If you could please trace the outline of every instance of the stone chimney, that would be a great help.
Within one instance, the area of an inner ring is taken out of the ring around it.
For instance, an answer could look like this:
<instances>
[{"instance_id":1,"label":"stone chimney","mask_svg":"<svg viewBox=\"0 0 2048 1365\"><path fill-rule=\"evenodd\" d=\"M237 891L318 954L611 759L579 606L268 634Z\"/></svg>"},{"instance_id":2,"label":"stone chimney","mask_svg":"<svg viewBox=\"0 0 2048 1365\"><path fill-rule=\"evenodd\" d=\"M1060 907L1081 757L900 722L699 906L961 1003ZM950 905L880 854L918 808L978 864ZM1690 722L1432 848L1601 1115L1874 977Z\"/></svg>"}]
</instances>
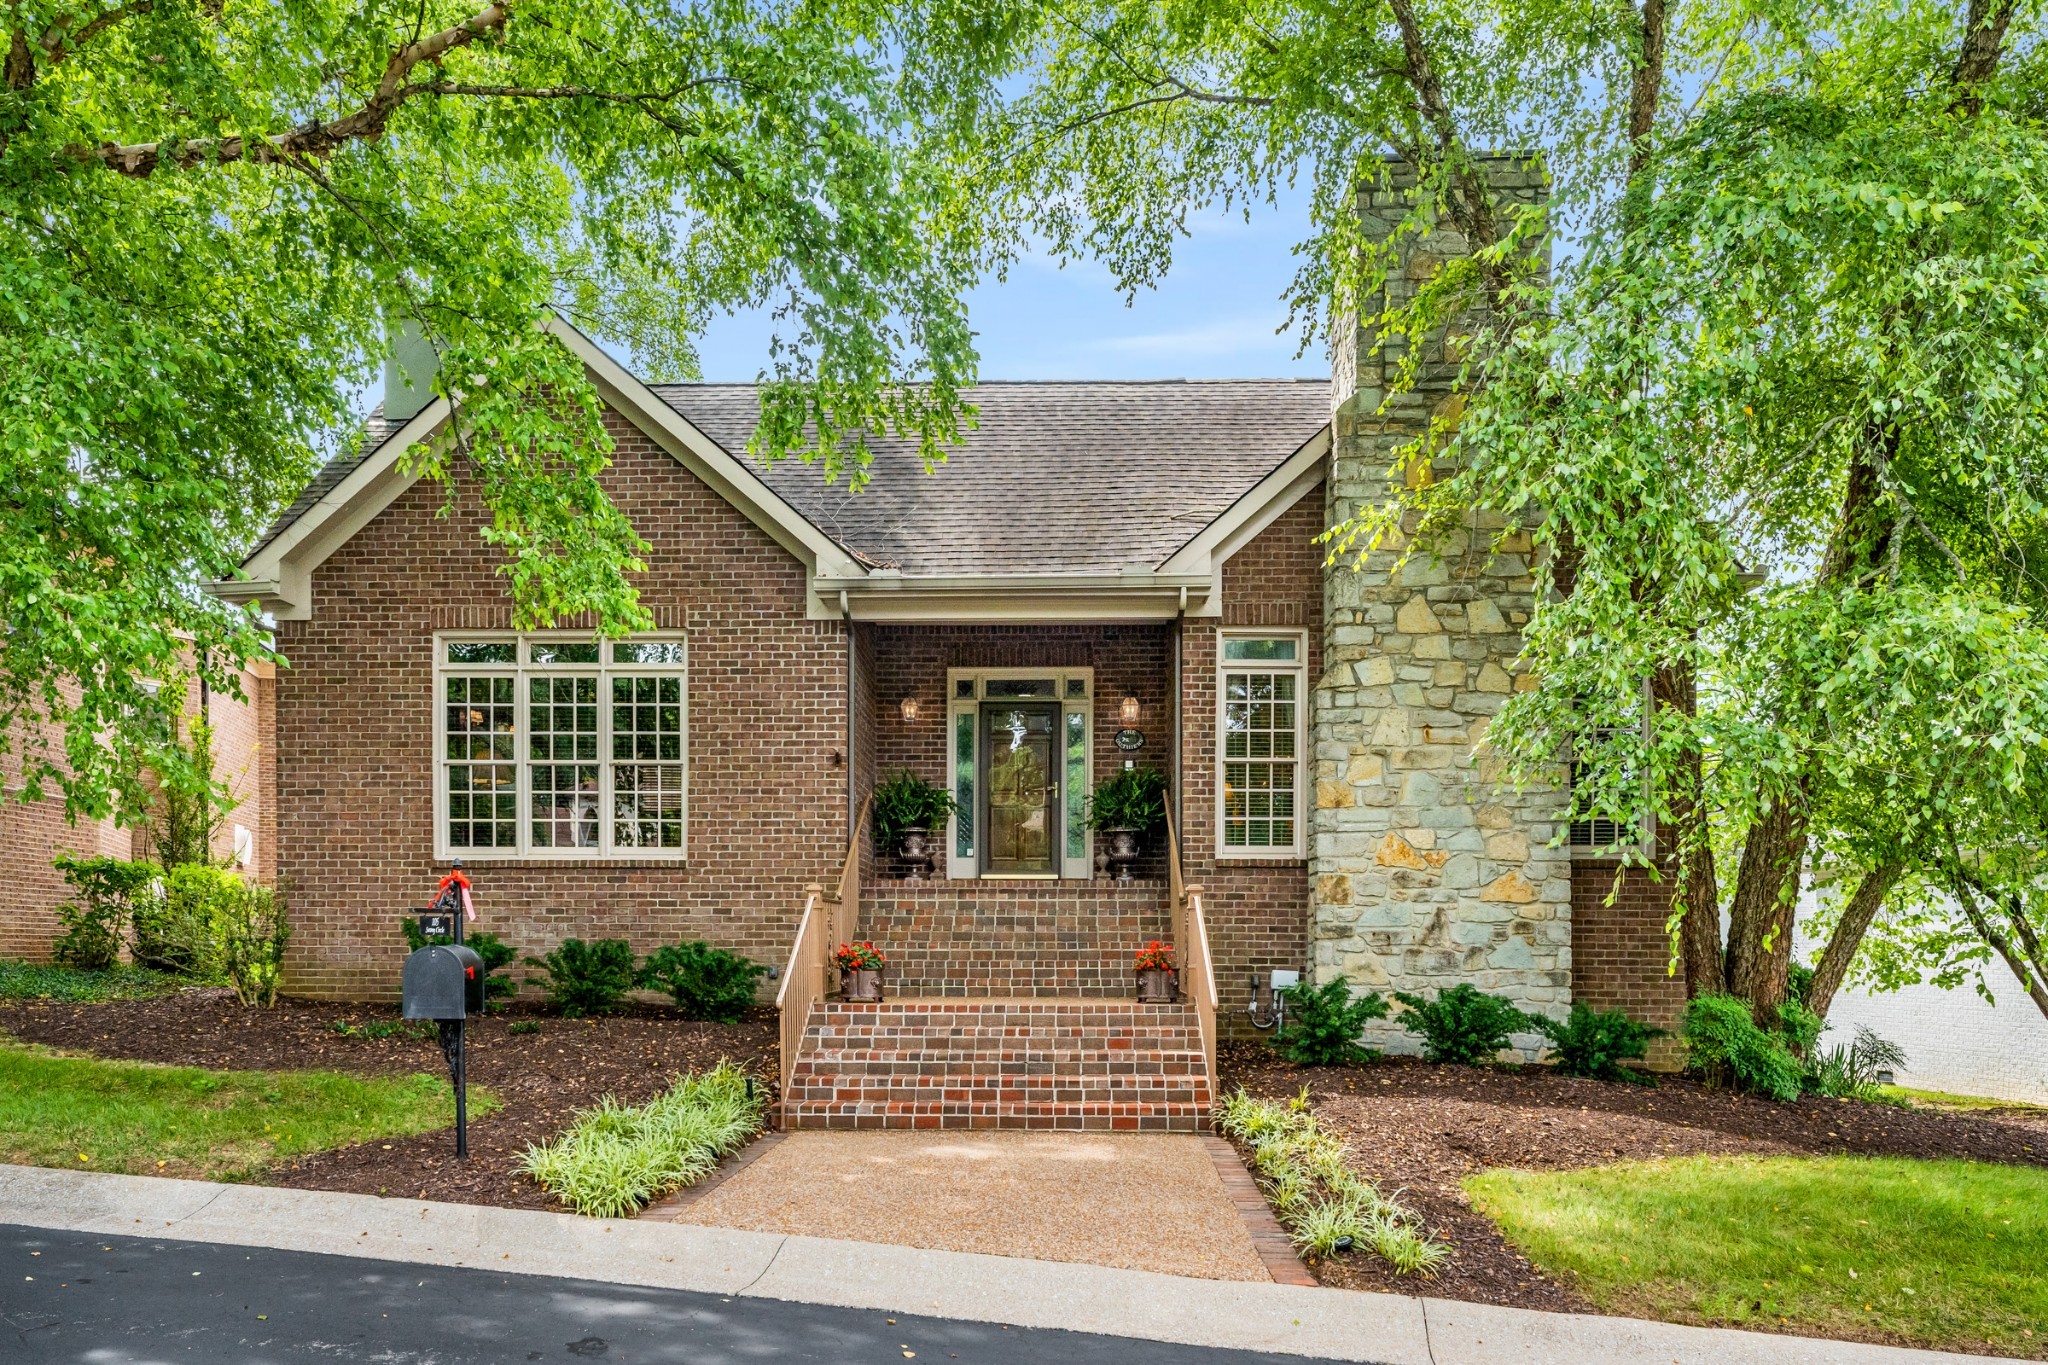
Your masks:
<instances>
[{"instance_id":1,"label":"stone chimney","mask_svg":"<svg viewBox=\"0 0 2048 1365\"><path fill-rule=\"evenodd\" d=\"M440 359L432 343L423 334L416 320L408 315L399 320L395 316L386 323L392 352L385 358L383 412L387 422L402 423L410 419L435 399L432 383Z\"/></svg>"},{"instance_id":2,"label":"stone chimney","mask_svg":"<svg viewBox=\"0 0 2048 1365\"><path fill-rule=\"evenodd\" d=\"M1512 668L1533 603L1529 531L1512 528L1498 554L1487 551L1504 518L1479 511L1441 547L1442 560L1420 554L1397 572L1398 545L1373 553L1357 571L1347 563L1325 570L1325 670L1315 704L1316 807L1312 827L1312 958L1319 979L1340 973L1364 989L1434 992L1462 981L1560 1018L1571 1001L1570 866L1566 850L1547 847L1565 814L1564 795L1552 789L1513 790L1502 785L1483 745L1491 718L1523 681ZM1353 323L1333 346L1331 514L1334 520L1385 500L1393 455L1437 414L1455 415L1462 401L1450 391L1458 360L1441 334L1426 338L1415 385L1389 399L1389 381L1405 358L1399 338L1379 347L1369 326ZM1470 249L1446 222L1421 239L1409 239L1371 312L1404 302L1445 261ZM1370 234L1383 241L1406 212L1415 177L1406 167L1360 195L1358 209ZM1540 203L1548 193L1544 176L1509 158L1488 158L1486 169L1498 201ZM1368 1040L1395 1051L1414 1051L1411 1034L1380 1024ZM1476 319L1466 317L1447 330L1464 334ZM1519 1040L1533 1057L1534 1036Z\"/></svg>"}]
</instances>

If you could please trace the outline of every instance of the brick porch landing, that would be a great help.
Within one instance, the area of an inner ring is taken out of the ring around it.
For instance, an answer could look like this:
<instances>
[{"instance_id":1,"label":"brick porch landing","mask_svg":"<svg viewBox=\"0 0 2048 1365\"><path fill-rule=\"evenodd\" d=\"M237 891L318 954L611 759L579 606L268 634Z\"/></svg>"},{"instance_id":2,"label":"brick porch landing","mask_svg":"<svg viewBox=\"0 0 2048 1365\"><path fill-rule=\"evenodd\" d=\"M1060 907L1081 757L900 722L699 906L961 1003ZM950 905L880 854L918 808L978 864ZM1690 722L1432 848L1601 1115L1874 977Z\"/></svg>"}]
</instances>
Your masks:
<instances>
[{"instance_id":1,"label":"brick porch landing","mask_svg":"<svg viewBox=\"0 0 2048 1365\"><path fill-rule=\"evenodd\" d=\"M1207 1126L1212 1100L1196 1015L1188 1005L1139 1005L1129 1000L1037 998L1001 999L896 999L878 1005L830 1001L814 1006L781 1113L784 1129L1001 1129L1200 1132Z\"/></svg>"},{"instance_id":2,"label":"brick porch landing","mask_svg":"<svg viewBox=\"0 0 2048 1365\"><path fill-rule=\"evenodd\" d=\"M1003 998L1040 997L1129 998L1135 990L1131 955L1148 941L1169 938L1168 888L1163 882L960 881L872 882L862 888L860 933L887 956L887 993L893 997Z\"/></svg>"}]
</instances>

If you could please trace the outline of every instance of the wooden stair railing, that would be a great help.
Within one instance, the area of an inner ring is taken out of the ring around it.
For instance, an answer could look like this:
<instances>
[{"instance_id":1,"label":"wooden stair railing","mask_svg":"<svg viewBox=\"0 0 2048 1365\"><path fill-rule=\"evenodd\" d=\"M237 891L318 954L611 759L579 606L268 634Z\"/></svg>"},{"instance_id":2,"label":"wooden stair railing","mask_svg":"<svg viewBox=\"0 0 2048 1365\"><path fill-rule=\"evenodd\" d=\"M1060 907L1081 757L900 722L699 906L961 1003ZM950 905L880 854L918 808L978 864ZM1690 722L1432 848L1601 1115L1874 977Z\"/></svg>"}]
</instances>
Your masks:
<instances>
[{"instance_id":1,"label":"wooden stair railing","mask_svg":"<svg viewBox=\"0 0 2048 1365\"><path fill-rule=\"evenodd\" d=\"M858 931L861 836L866 827L873 799L871 794L863 803L855 823L834 896L827 896L821 884L806 885L804 908L776 1001L780 1016L780 1068L783 1093L787 1093L813 1006L827 998L831 985L830 962L836 945L851 941Z\"/></svg>"},{"instance_id":2,"label":"wooden stair railing","mask_svg":"<svg viewBox=\"0 0 2048 1365\"><path fill-rule=\"evenodd\" d=\"M1212 1093L1216 1084L1217 1019L1218 998L1203 909L1203 887L1184 883L1176 828L1170 811L1166 823L1169 848L1169 874L1174 934L1180 955L1180 985L1183 996L1195 1006L1200 1028L1200 1037Z\"/></svg>"}]
</instances>

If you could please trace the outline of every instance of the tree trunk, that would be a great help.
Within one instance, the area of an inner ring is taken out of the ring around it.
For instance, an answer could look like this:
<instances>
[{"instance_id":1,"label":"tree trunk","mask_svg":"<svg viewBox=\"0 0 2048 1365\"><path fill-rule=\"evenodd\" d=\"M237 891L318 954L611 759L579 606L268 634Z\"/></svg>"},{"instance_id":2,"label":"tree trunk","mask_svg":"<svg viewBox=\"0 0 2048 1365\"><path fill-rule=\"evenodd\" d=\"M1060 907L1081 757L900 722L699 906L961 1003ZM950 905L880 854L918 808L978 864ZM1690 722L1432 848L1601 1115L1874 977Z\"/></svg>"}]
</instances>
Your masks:
<instances>
[{"instance_id":1,"label":"tree trunk","mask_svg":"<svg viewBox=\"0 0 2048 1365\"><path fill-rule=\"evenodd\" d=\"M2033 950L2030 954L2003 932L1977 900L1976 893L1982 893L1996 904L1999 898L1985 887L1957 861L1951 866L1950 887L1975 932L1998 953L2044 1016L2048 1018L2048 955L2042 952L2038 939L2026 924L2023 911L2015 905L2004 906L2009 918L2027 930L2026 937Z\"/></svg>"},{"instance_id":2,"label":"tree trunk","mask_svg":"<svg viewBox=\"0 0 2048 1365\"><path fill-rule=\"evenodd\" d=\"M1902 874L1904 866L1902 862L1888 862L1866 872L1851 896L1823 952L1807 994L1806 1006L1816 1014L1825 1018L1834 995L1842 983L1864 936L1885 899Z\"/></svg>"},{"instance_id":3,"label":"tree trunk","mask_svg":"<svg viewBox=\"0 0 2048 1365\"><path fill-rule=\"evenodd\" d=\"M1659 862L1673 865L1684 910L1679 924L1679 946L1688 999L1728 990L1721 936L1717 877L1705 810L1703 761L1697 746L1690 746L1680 758L1677 771L1671 776L1667 815L1658 832L1656 856ZM1691 719L1697 707L1696 674L1689 664L1660 668L1651 681L1655 706Z\"/></svg>"},{"instance_id":4,"label":"tree trunk","mask_svg":"<svg viewBox=\"0 0 2048 1365\"><path fill-rule=\"evenodd\" d=\"M1807 844L1807 814L1802 786L1772 801L1764 815L1748 830L1731 911L1728 976L1731 992L1747 1000L1759 1025L1775 1024L1777 1007L1784 999L1791 954L1794 913Z\"/></svg>"}]
</instances>

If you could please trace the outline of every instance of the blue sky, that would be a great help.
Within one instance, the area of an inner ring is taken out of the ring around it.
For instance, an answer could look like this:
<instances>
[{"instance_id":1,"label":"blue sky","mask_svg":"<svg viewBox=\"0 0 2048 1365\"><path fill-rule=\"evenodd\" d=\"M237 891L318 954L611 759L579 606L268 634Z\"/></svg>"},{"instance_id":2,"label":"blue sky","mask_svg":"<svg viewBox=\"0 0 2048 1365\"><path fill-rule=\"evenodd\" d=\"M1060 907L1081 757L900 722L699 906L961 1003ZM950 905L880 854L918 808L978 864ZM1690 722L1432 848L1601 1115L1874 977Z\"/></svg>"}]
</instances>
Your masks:
<instances>
[{"instance_id":1,"label":"blue sky","mask_svg":"<svg viewBox=\"0 0 2048 1365\"><path fill-rule=\"evenodd\" d=\"M1128 306L1103 267L1088 261L1060 267L1042 256L1027 257L1013 267L1006 282L983 285L969 298L970 318L978 336L981 377L988 379L1121 379L1320 376L1328 371L1320 345L1297 358L1295 335L1274 333L1287 317L1281 295L1297 266L1291 248L1306 235L1306 203L1298 199L1255 209L1248 224L1239 214L1212 213L1190 223L1190 236L1179 243L1171 270L1156 290L1140 291ZM770 325L763 314L717 319L699 345L706 380L749 381L756 378L766 352Z\"/></svg>"}]
</instances>

